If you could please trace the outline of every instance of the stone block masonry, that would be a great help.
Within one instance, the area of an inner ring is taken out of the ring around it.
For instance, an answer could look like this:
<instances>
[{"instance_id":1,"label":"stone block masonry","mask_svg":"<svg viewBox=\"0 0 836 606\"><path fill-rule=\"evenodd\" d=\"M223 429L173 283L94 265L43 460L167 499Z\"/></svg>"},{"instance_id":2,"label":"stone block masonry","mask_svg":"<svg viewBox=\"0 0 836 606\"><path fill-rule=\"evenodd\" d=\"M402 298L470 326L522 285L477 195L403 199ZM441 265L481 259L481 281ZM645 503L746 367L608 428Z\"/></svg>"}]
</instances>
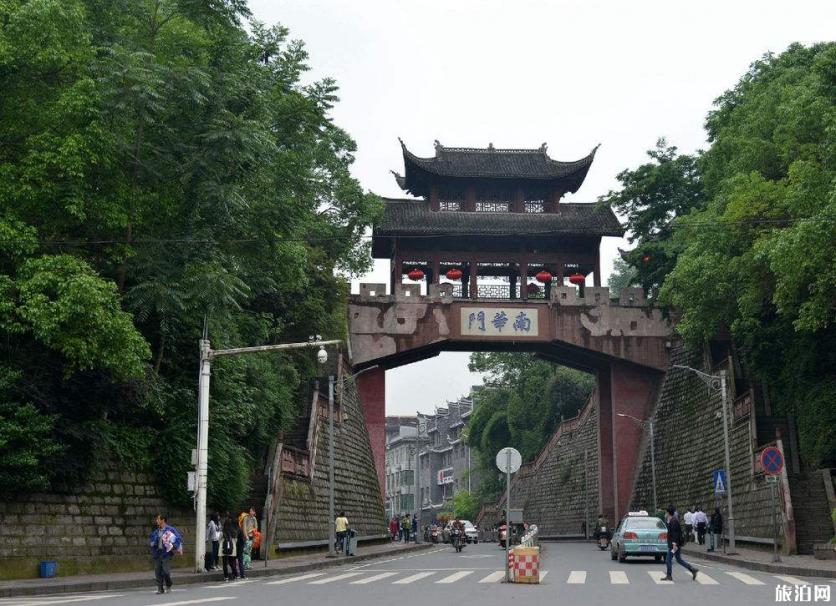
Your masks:
<instances>
[{"instance_id":1,"label":"stone block masonry","mask_svg":"<svg viewBox=\"0 0 836 606\"><path fill-rule=\"evenodd\" d=\"M675 346L671 355L671 366L666 374L656 406L656 467L658 502L660 509L673 504L683 513L691 506L702 506L708 515L717 506L722 506L723 515L727 517L725 502L714 497L712 479L714 470L724 468L724 442L722 426L722 405L719 393L710 389L691 371L672 367L677 364L701 368L699 357ZM772 538L771 504L769 487L755 469L756 434L751 417L744 417L730 426L730 451L736 534L740 538L746 537L767 540ZM631 509L652 509L652 481L649 444L645 438L639 460L640 464L632 497Z\"/></svg>"},{"instance_id":2,"label":"stone block masonry","mask_svg":"<svg viewBox=\"0 0 836 606\"><path fill-rule=\"evenodd\" d=\"M114 571L150 570L148 538L156 515L161 512L183 533L185 555L175 559L174 566L190 566L194 558L188 554L193 549L194 515L192 511L169 508L160 496L149 474L125 470L109 464L103 470L92 474L87 484L75 489L57 489L53 492L29 495L10 502L0 501L0 579L30 578L38 576L38 565L41 560L57 560L59 576L89 573L102 573Z\"/></svg>"}]
</instances>

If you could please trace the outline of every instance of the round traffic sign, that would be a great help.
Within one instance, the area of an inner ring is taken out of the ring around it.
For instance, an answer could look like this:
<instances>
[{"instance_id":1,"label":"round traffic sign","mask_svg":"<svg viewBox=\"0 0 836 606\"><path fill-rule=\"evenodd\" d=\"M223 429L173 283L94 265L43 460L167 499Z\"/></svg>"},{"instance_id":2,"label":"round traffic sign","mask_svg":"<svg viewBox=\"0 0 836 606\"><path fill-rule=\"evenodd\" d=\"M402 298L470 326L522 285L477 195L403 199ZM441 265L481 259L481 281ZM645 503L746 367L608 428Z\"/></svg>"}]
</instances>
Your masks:
<instances>
[{"instance_id":1,"label":"round traffic sign","mask_svg":"<svg viewBox=\"0 0 836 606\"><path fill-rule=\"evenodd\" d=\"M761 465L765 474L770 475L778 475L782 472L784 465L784 456L780 449L776 447L767 447L762 451L760 459Z\"/></svg>"},{"instance_id":2,"label":"round traffic sign","mask_svg":"<svg viewBox=\"0 0 836 606\"><path fill-rule=\"evenodd\" d=\"M522 460L520 452L511 447L506 447L499 451L496 456L496 464L500 471L507 473L514 473L519 470Z\"/></svg>"}]
</instances>

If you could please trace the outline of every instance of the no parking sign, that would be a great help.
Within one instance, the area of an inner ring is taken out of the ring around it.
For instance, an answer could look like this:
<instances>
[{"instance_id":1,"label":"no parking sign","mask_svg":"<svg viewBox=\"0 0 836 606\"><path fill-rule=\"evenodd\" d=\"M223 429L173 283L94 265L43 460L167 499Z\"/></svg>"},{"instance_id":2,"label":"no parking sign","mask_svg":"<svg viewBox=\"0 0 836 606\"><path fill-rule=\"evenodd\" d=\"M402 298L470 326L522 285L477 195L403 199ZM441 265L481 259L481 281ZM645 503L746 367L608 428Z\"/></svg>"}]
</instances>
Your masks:
<instances>
[{"instance_id":1,"label":"no parking sign","mask_svg":"<svg viewBox=\"0 0 836 606\"><path fill-rule=\"evenodd\" d=\"M784 456L780 449L776 447L767 447L762 452L760 458L761 466L765 474L770 475L780 475L784 466Z\"/></svg>"}]
</instances>

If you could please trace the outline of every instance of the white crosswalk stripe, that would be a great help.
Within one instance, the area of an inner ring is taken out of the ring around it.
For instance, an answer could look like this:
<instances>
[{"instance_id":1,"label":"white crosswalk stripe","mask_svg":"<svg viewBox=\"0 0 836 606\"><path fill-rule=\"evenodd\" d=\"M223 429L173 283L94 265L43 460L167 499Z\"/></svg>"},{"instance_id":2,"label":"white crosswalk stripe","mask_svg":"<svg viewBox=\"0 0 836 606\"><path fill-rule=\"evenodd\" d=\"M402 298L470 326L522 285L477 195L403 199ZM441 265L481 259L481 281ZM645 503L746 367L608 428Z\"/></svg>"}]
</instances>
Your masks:
<instances>
[{"instance_id":1,"label":"white crosswalk stripe","mask_svg":"<svg viewBox=\"0 0 836 606\"><path fill-rule=\"evenodd\" d=\"M610 581L611 584L629 584L628 578L625 572L621 571L609 571Z\"/></svg>"},{"instance_id":2,"label":"white crosswalk stripe","mask_svg":"<svg viewBox=\"0 0 836 606\"><path fill-rule=\"evenodd\" d=\"M655 584L660 585L673 585L673 581L663 581L662 578L664 576L663 573L658 570L648 570L647 573L651 577Z\"/></svg>"},{"instance_id":3,"label":"white crosswalk stripe","mask_svg":"<svg viewBox=\"0 0 836 606\"><path fill-rule=\"evenodd\" d=\"M215 597L172 602L157 602L145 605L146 606L186 606L194 604L199 604L222 601L233 600L237 599L237 597L231 596L225 597Z\"/></svg>"},{"instance_id":4,"label":"white crosswalk stripe","mask_svg":"<svg viewBox=\"0 0 836 606\"><path fill-rule=\"evenodd\" d=\"M473 570L466 570L457 572L435 582L438 584L446 584L453 583L473 573Z\"/></svg>"},{"instance_id":5,"label":"white crosswalk stripe","mask_svg":"<svg viewBox=\"0 0 836 606\"><path fill-rule=\"evenodd\" d=\"M379 574L366 578L354 581L350 584L368 584L380 580L394 576L399 573L395 572L387 572Z\"/></svg>"},{"instance_id":6,"label":"white crosswalk stripe","mask_svg":"<svg viewBox=\"0 0 836 606\"><path fill-rule=\"evenodd\" d=\"M718 581L711 577L701 570L698 574L696 579L699 584L706 585L719 585Z\"/></svg>"},{"instance_id":7,"label":"white crosswalk stripe","mask_svg":"<svg viewBox=\"0 0 836 606\"><path fill-rule=\"evenodd\" d=\"M505 571L496 571L486 576L479 581L479 583L494 583L499 581L503 579L505 575Z\"/></svg>"},{"instance_id":8,"label":"white crosswalk stripe","mask_svg":"<svg viewBox=\"0 0 836 606\"><path fill-rule=\"evenodd\" d=\"M735 578L748 585L764 585L763 582L751 576L741 572L726 571L726 575L727 574Z\"/></svg>"},{"instance_id":9,"label":"white crosswalk stripe","mask_svg":"<svg viewBox=\"0 0 836 606\"><path fill-rule=\"evenodd\" d=\"M393 582L393 584L409 584L425 578L435 573L433 572L421 572L399 580Z\"/></svg>"},{"instance_id":10,"label":"white crosswalk stripe","mask_svg":"<svg viewBox=\"0 0 836 606\"><path fill-rule=\"evenodd\" d=\"M321 585L335 582L343 580L357 576L363 573L360 572L348 572L350 573L345 573L335 576L316 580L309 583L311 585Z\"/></svg>"},{"instance_id":11,"label":"white crosswalk stripe","mask_svg":"<svg viewBox=\"0 0 836 606\"><path fill-rule=\"evenodd\" d=\"M543 582L541 581L545 578L549 571L547 570L541 570L539 574L540 581Z\"/></svg>"},{"instance_id":12,"label":"white crosswalk stripe","mask_svg":"<svg viewBox=\"0 0 836 606\"><path fill-rule=\"evenodd\" d=\"M324 573L311 573L302 575L269 582L265 583L267 585L281 585L310 579L322 576Z\"/></svg>"},{"instance_id":13,"label":"white crosswalk stripe","mask_svg":"<svg viewBox=\"0 0 836 606\"><path fill-rule=\"evenodd\" d=\"M795 585L807 585L810 583L802 579L790 576L778 575L772 575L788 584Z\"/></svg>"},{"instance_id":14,"label":"white crosswalk stripe","mask_svg":"<svg viewBox=\"0 0 836 606\"><path fill-rule=\"evenodd\" d=\"M53 604L66 604L87 601L122 597L124 594L104 594L102 595L76 596L70 597L59 597L61 596L49 597L41 596L37 598L16 598L10 603L4 602L4 606L8 604L19 604L27 606L49 606Z\"/></svg>"},{"instance_id":15,"label":"white crosswalk stripe","mask_svg":"<svg viewBox=\"0 0 836 606\"><path fill-rule=\"evenodd\" d=\"M571 571L567 580L567 584L584 584L586 581L586 577L587 575L586 571L580 571L574 570Z\"/></svg>"}]
</instances>

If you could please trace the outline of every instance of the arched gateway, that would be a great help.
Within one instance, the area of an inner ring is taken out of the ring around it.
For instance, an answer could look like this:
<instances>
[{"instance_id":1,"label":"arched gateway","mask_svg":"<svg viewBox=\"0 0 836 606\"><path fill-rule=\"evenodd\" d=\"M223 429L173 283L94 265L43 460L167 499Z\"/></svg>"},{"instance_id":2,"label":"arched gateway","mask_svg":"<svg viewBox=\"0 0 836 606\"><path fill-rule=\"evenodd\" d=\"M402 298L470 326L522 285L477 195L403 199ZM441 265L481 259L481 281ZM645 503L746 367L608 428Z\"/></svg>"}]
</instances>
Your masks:
<instances>
[{"instance_id":1,"label":"arched gateway","mask_svg":"<svg viewBox=\"0 0 836 606\"><path fill-rule=\"evenodd\" d=\"M643 430L618 413L647 418L668 361L672 328L659 311L647 306L642 289L625 289L612 301L608 288L601 288L599 249L602 236L623 236L622 227L610 209L593 203L563 203L561 197L580 188L594 157L595 150L582 160L561 163L548 157L545 144L540 149L448 148L436 142L434 158L417 158L403 145L405 176L394 175L403 190L421 199L385 199L385 213L373 232L373 257L390 260L392 290L387 294L386 284L362 284L349 306L350 354L354 370L367 370L356 377L372 442L379 478L383 486L385 435L385 370L434 356L443 351L533 351L561 364L594 373L598 379L600 477L599 502L613 520L628 509Z\"/></svg>"}]
</instances>

